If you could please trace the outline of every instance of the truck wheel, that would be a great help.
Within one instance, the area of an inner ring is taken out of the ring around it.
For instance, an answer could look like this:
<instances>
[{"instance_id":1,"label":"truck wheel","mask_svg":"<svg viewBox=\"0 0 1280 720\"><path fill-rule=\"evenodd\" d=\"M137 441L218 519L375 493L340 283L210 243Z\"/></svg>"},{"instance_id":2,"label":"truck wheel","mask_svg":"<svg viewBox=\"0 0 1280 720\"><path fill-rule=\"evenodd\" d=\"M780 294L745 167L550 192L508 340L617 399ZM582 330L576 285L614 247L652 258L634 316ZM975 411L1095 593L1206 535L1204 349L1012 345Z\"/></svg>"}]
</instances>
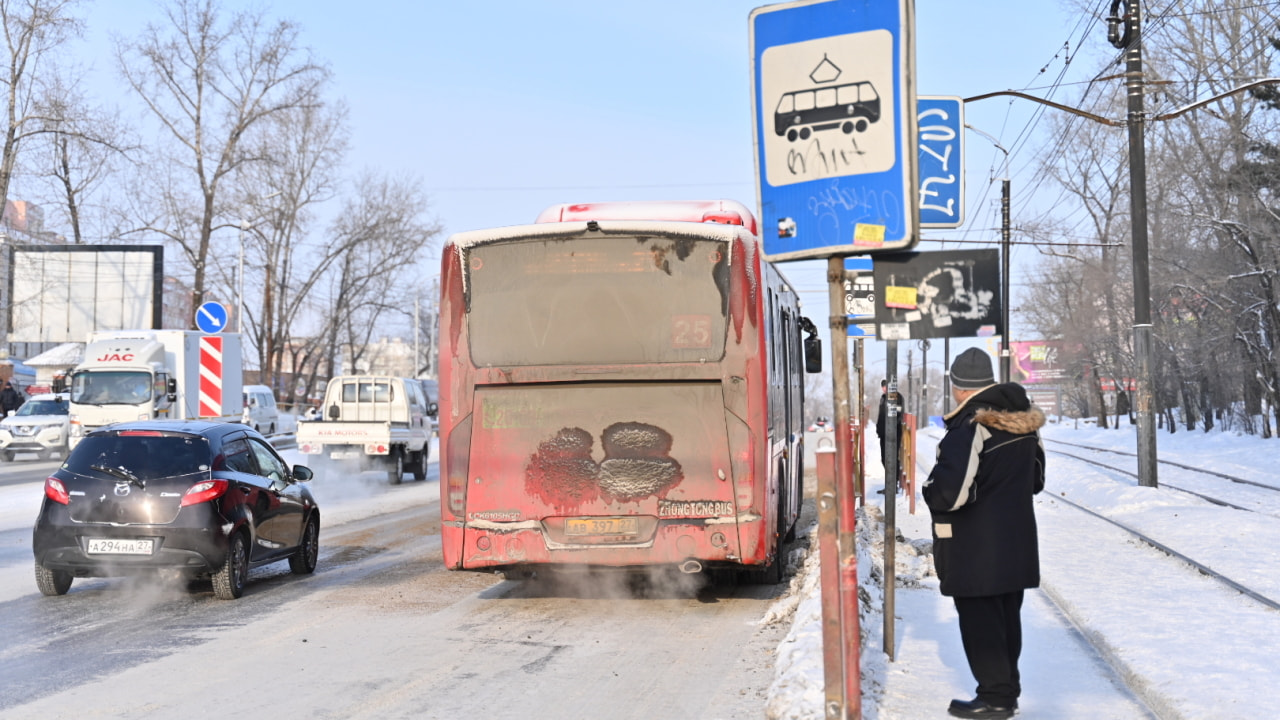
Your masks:
<instances>
[{"instance_id":1,"label":"truck wheel","mask_svg":"<svg viewBox=\"0 0 1280 720\"><path fill-rule=\"evenodd\" d=\"M425 443L422 450L413 454L413 468L412 470L415 481L424 481L427 477L427 470L429 451L429 445Z\"/></svg>"},{"instance_id":2,"label":"truck wheel","mask_svg":"<svg viewBox=\"0 0 1280 720\"><path fill-rule=\"evenodd\" d=\"M397 485L401 483L404 472L404 456L402 447L396 447L391 450L389 477L390 484Z\"/></svg>"}]
</instances>

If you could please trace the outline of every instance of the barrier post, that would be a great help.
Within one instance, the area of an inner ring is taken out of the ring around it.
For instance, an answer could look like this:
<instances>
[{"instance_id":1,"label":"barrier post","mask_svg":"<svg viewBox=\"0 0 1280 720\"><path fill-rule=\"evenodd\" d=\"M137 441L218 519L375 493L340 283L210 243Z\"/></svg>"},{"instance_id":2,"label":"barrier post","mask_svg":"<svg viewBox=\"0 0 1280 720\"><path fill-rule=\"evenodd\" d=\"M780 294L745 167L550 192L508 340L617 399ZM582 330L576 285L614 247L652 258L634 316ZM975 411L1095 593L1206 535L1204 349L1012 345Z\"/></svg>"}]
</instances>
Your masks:
<instances>
[{"instance_id":1,"label":"barrier post","mask_svg":"<svg viewBox=\"0 0 1280 720\"><path fill-rule=\"evenodd\" d=\"M903 428L903 440L901 448L902 457L900 479L899 483L909 498L909 511L913 516L916 511L916 442L918 423L916 415L907 413L904 417Z\"/></svg>"},{"instance_id":2,"label":"barrier post","mask_svg":"<svg viewBox=\"0 0 1280 720\"><path fill-rule=\"evenodd\" d=\"M837 546L838 528L837 473L836 451L834 447L821 447L816 450L817 480L818 545L820 562L820 591L822 611L823 663L824 677L824 714L827 719L843 718L845 705L843 633L841 619L839 550Z\"/></svg>"}]
</instances>

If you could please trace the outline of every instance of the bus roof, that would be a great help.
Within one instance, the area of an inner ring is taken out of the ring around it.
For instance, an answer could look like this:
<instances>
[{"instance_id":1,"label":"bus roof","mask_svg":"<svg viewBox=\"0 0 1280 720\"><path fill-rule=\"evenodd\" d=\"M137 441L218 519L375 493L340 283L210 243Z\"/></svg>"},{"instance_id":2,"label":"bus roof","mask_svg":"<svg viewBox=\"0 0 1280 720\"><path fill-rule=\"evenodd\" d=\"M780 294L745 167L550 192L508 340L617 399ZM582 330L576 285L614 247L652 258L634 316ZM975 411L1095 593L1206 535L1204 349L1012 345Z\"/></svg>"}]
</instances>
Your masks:
<instances>
[{"instance_id":1,"label":"bus roof","mask_svg":"<svg viewBox=\"0 0 1280 720\"><path fill-rule=\"evenodd\" d=\"M540 213L535 223L548 223L599 220L649 220L729 224L742 226L753 235L759 235L755 217L745 205L732 200L721 199L706 201L637 201L561 204L550 207Z\"/></svg>"}]
</instances>

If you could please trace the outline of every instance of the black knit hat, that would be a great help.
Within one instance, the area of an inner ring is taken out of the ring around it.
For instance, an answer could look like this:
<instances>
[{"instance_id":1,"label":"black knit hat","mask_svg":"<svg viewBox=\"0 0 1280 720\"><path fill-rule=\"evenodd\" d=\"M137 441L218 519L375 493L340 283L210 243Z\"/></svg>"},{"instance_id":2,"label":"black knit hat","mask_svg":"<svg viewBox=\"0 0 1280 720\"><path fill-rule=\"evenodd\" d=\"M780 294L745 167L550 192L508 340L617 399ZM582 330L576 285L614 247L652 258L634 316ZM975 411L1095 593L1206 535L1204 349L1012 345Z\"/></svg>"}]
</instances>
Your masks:
<instances>
[{"instance_id":1,"label":"black knit hat","mask_svg":"<svg viewBox=\"0 0 1280 720\"><path fill-rule=\"evenodd\" d=\"M976 348L970 348L961 353L953 362L950 372L950 376L953 387L962 390L980 389L994 384L993 366L990 358L986 352Z\"/></svg>"}]
</instances>

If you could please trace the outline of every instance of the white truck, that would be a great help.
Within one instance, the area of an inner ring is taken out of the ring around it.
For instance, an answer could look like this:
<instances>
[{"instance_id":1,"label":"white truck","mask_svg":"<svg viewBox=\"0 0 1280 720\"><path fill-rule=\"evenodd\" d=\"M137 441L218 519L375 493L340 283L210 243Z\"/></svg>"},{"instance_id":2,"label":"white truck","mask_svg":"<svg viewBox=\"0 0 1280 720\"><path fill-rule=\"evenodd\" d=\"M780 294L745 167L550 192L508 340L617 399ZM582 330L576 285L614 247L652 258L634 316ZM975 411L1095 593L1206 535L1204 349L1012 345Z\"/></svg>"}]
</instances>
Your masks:
<instances>
[{"instance_id":1,"label":"white truck","mask_svg":"<svg viewBox=\"0 0 1280 720\"><path fill-rule=\"evenodd\" d=\"M241 339L239 334L211 334L181 330L116 330L90 332L83 361L70 372L68 379L70 394L70 446L74 447L82 436L93 430L113 423L143 419L204 419L227 422L240 422L243 415Z\"/></svg>"},{"instance_id":2,"label":"white truck","mask_svg":"<svg viewBox=\"0 0 1280 720\"><path fill-rule=\"evenodd\" d=\"M432 430L431 416L435 411L416 380L389 376L353 375L333 377L328 383L318 419L298 421L296 441L299 452L335 461L353 461L362 470L385 469L391 484L399 484L405 472L411 472L415 480L426 480ZM324 466L312 461L308 465Z\"/></svg>"}]
</instances>

